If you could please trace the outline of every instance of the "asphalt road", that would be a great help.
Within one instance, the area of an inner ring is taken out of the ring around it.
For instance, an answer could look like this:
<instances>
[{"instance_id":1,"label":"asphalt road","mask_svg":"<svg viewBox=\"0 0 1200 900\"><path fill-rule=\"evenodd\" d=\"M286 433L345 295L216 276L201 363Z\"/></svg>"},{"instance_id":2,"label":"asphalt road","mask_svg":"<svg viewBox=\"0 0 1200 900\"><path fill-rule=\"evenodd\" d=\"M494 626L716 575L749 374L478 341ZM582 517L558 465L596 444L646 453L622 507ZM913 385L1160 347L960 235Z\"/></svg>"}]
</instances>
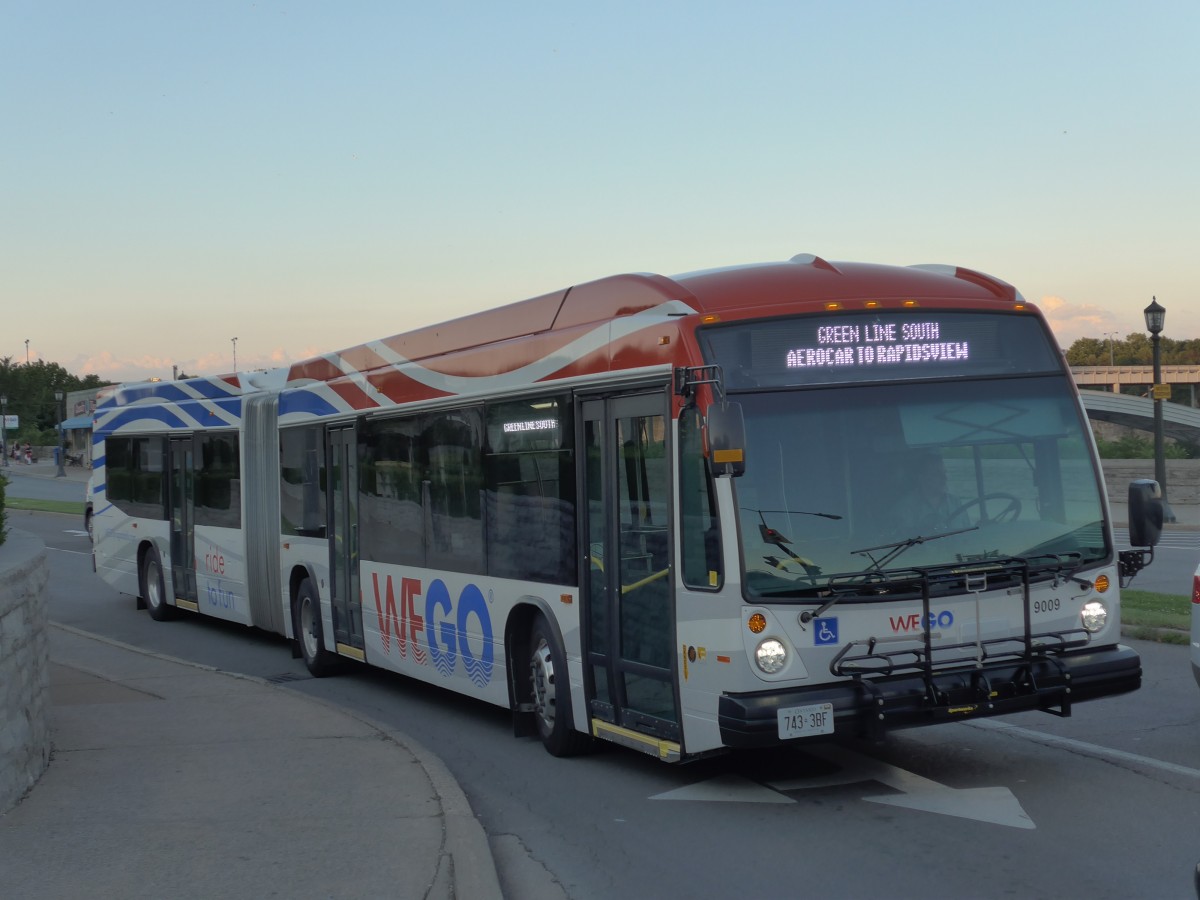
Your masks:
<instances>
[{"instance_id":1,"label":"asphalt road","mask_svg":"<svg viewBox=\"0 0 1200 900\"><path fill-rule=\"evenodd\" d=\"M70 475L63 477L46 477L42 475L35 476L27 474L21 465L11 465L7 467L0 467L0 474L7 475L10 483L5 493L10 497L37 500L84 501L86 494L86 474L79 471L72 471ZM53 471L53 467L38 466L39 473Z\"/></svg>"},{"instance_id":2,"label":"asphalt road","mask_svg":"<svg viewBox=\"0 0 1200 900\"><path fill-rule=\"evenodd\" d=\"M193 616L158 624L91 573L88 541L72 517L14 512L11 525L42 535L51 556L50 619L124 641L229 670L265 677L399 728L439 754L461 783L497 852L507 896L588 900L733 896L916 897L1192 898L1192 876L1200 854L1200 699L1184 647L1133 642L1143 658L1145 687L1134 694L1079 705L1070 719L1036 713L896 733L884 744L832 744L732 755L676 768L613 746L578 759L554 760L533 740L512 738L506 712L406 679L352 665L340 678L312 679L279 638Z\"/></svg>"}]
</instances>

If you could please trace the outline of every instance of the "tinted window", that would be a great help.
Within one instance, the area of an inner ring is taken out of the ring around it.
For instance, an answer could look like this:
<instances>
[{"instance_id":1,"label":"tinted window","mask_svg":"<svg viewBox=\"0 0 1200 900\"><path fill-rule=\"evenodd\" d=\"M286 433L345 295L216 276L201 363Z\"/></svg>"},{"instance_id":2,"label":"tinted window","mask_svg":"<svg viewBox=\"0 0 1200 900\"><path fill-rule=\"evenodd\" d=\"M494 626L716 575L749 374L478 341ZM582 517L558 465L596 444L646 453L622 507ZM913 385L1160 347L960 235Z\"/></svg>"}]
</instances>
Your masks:
<instances>
[{"instance_id":1,"label":"tinted window","mask_svg":"<svg viewBox=\"0 0 1200 900\"><path fill-rule=\"evenodd\" d=\"M680 533L682 552L681 566L684 583L696 587L716 588L721 584L721 572L719 534L711 481L704 458L699 414L694 407L681 413L679 428L680 440Z\"/></svg>"},{"instance_id":2,"label":"tinted window","mask_svg":"<svg viewBox=\"0 0 1200 900\"><path fill-rule=\"evenodd\" d=\"M428 566L470 573L482 573L484 569L484 540L482 506L483 476L482 453L483 436L481 410L471 409L444 413L430 418L423 436L428 462L429 523L427 555Z\"/></svg>"},{"instance_id":3,"label":"tinted window","mask_svg":"<svg viewBox=\"0 0 1200 900\"><path fill-rule=\"evenodd\" d=\"M281 529L283 534L319 537L324 537L326 532L325 479L325 457L321 430L315 426L285 429L280 431L281 473Z\"/></svg>"},{"instance_id":4,"label":"tinted window","mask_svg":"<svg viewBox=\"0 0 1200 900\"><path fill-rule=\"evenodd\" d=\"M194 481L195 490L194 505L195 523L199 525L216 525L226 527L240 527L241 485L238 435L232 433L204 434L197 437L198 448L194 458L196 469Z\"/></svg>"},{"instance_id":5,"label":"tinted window","mask_svg":"<svg viewBox=\"0 0 1200 900\"><path fill-rule=\"evenodd\" d=\"M426 491L425 456L422 446L421 420L415 416L401 419L374 420L363 424L359 435L360 521L360 553L365 560L420 566L425 566L424 495Z\"/></svg>"},{"instance_id":6,"label":"tinted window","mask_svg":"<svg viewBox=\"0 0 1200 900\"><path fill-rule=\"evenodd\" d=\"M570 400L566 398L540 398L489 405L487 412L488 453L486 459L488 574L509 578L565 584L575 582L575 467Z\"/></svg>"},{"instance_id":7,"label":"tinted window","mask_svg":"<svg viewBox=\"0 0 1200 900\"><path fill-rule=\"evenodd\" d=\"M165 520L165 475L163 470L164 442L161 437L111 437L106 440L105 450L106 462L106 489L109 500L128 515L141 518Z\"/></svg>"}]
</instances>

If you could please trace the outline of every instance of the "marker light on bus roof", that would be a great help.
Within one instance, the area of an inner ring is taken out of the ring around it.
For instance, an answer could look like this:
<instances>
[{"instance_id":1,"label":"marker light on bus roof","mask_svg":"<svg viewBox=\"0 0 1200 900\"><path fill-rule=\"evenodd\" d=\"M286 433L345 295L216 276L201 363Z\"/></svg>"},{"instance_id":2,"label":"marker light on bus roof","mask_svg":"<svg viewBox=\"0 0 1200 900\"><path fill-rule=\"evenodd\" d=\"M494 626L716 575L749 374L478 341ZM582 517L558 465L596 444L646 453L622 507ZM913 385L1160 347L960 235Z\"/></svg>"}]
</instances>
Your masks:
<instances>
[{"instance_id":1,"label":"marker light on bus roof","mask_svg":"<svg viewBox=\"0 0 1200 900\"><path fill-rule=\"evenodd\" d=\"M1108 611L1104 604L1098 601L1091 601L1084 606L1081 612L1081 618L1084 629L1090 633L1098 632L1105 626L1108 616Z\"/></svg>"},{"instance_id":2,"label":"marker light on bus roof","mask_svg":"<svg viewBox=\"0 0 1200 900\"><path fill-rule=\"evenodd\" d=\"M762 641L755 650L755 661L760 670L766 674L771 675L776 674L783 669L787 661L787 649L782 642L774 638L769 638Z\"/></svg>"}]
</instances>

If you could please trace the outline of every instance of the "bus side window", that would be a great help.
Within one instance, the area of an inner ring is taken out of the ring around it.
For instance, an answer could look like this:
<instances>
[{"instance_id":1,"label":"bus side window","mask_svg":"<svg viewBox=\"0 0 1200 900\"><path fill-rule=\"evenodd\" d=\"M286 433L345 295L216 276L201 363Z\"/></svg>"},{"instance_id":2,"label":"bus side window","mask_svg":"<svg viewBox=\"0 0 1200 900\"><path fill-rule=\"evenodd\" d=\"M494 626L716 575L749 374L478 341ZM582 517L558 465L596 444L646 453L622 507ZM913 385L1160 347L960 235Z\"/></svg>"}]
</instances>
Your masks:
<instances>
[{"instance_id":1,"label":"bus side window","mask_svg":"<svg viewBox=\"0 0 1200 900\"><path fill-rule=\"evenodd\" d=\"M684 583L692 587L714 589L720 587L723 580L720 542L712 482L703 455L700 416L697 408L691 407L682 412L679 425L680 445L680 512L681 570Z\"/></svg>"}]
</instances>

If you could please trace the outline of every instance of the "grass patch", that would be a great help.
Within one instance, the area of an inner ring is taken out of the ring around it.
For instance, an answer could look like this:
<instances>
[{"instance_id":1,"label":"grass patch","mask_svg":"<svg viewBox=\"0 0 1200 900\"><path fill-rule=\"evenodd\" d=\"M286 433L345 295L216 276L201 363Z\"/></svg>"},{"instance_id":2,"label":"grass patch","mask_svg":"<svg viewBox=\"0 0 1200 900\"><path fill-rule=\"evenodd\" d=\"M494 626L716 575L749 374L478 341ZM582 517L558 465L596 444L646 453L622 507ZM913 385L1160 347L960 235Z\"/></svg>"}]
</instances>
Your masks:
<instances>
[{"instance_id":1,"label":"grass patch","mask_svg":"<svg viewBox=\"0 0 1200 900\"><path fill-rule=\"evenodd\" d=\"M1190 633L1190 597L1183 595L1173 595L1137 590L1126 590L1121 593L1122 624L1136 628L1159 629L1171 629ZM1187 643L1186 637L1182 642Z\"/></svg>"},{"instance_id":2,"label":"grass patch","mask_svg":"<svg viewBox=\"0 0 1200 900\"><path fill-rule=\"evenodd\" d=\"M82 518L85 508L85 503L80 501L39 500L7 497L6 505L9 510L16 510L61 513L75 515Z\"/></svg>"}]
</instances>

